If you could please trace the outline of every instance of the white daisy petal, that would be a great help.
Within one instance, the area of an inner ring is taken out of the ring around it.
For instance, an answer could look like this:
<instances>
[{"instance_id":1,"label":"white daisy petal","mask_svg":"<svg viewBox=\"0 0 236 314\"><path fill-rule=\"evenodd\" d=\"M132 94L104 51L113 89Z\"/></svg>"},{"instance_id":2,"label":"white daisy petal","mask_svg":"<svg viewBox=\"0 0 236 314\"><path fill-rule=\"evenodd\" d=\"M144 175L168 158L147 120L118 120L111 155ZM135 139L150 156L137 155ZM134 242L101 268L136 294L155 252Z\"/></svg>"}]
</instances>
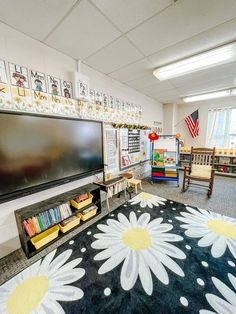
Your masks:
<instances>
[{"instance_id":1,"label":"white daisy petal","mask_svg":"<svg viewBox=\"0 0 236 314\"><path fill-rule=\"evenodd\" d=\"M138 226L137 225L137 218L134 212L133 211L131 212L130 213L129 217L131 225L134 227Z\"/></svg>"},{"instance_id":2,"label":"white daisy petal","mask_svg":"<svg viewBox=\"0 0 236 314\"><path fill-rule=\"evenodd\" d=\"M166 285L169 284L169 278L166 270L159 260L152 254L152 250L145 250L143 253L144 259L145 257L146 262L149 266L154 274L162 283Z\"/></svg>"},{"instance_id":3,"label":"white daisy petal","mask_svg":"<svg viewBox=\"0 0 236 314\"><path fill-rule=\"evenodd\" d=\"M160 233L156 239L159 241L174 242L178 242L183 240L183 237L172 233Z\"/></svg>"},{"instance_id":4,"label":"white daisy petal","mask_svg":"<svg viewBox=\"0 0 236 314\"><path fill-rule=\"evenodd\" d=\"M131 226L129 221L125 215L121 213L118 214L118 219L120 222L120 223L129 228Z\"/></svg>"},{"instance_id":5,"label":"white daisy petal","mask_svg":"<svg viewBox=\"0 0 236 314\"><path fill-rule=\"evenodd\" d=\"M227 239L227 244L230 251L236 260L236 241L231 239Z\"/></svg>"},{"instance_id":6,"label":"white daisy petal","mask_svg":"<svg viewBox=\"0 0 236 314\"><path fill-rule=\"evenodd\" d=\"M157 218L153 220L148 224L148 228L149 230L154 229L160 227L161 222L162 224L163 218Z\"/></svg>"},{"instance_id":7,"label":"white daisy petal","mask_svg":"<svg viewBox=\"0 0 236 314\"><path fill-rule=\"evenodd\" d=\"M66 272L76 267L82 260L82 258L79 258L75 259L68 263L62 266L56 273L58 275Z\"/></svg>"},{"instance_id":8,"label":"white daisy petal","mask_svg":"<svg viewBox=\"0 0 236 314\"><path fill-rule=\"evenodd\" d=\"M55 258L51 263L48 268L50 273L53 272L55 272L68 260L72 253L72 250L70 249L68 250L67 250L62 253Z\"/></svg>"},{"instance_id":9,"label":"white daisy petal","mask_svg":"<svg viewBox=\"0 0 236 314\"><path fill-rule=\"evenodd\" d=\"M221 298L213 294L206 294L206 298L207 300L211 305L217 313L221 314L235 314L235 307L234 307Z\"/></svg>"},{"instance_id":10,"label":"white daisy petal","mask_svg":"<svg viewBox=\"0 0 236 314\"><path fill-rule=\"evenodd\" d=\"M155 241L154 246L156 248L157 252L161 251L163 253L172 257L174 257L180 259L185 259L186 257L185 253L178 248L171 244L165 242Z\"/></svg>"},{"instance_id":11,"label":"white daisy petal","mask_svg":"<svg viewBox=\"0 0 236 314\"><path fill-rule=\"evenodd\" d=\"M221 281L215 277L212 277L212 280L214 284L218 290L227 301L233 305L236 306L236 293L234 292L229 288Z\"/></svg>"},{"instance_id":12,"label":"white daisy petal","mask_svg":"<svg viewBox=\"0 0 236 314\"><path fill-rule=\"evenodd\" d=\"M161 253L160 251L158 254L157 252L160 262L162 263L172 271L176 273L178 275L182 277L184 277L184 273L183 271L178 264L171 259L171 258L166 255Z\"/></svg>"},{"instance_id":13,"label":"white daisy petal","mask_svg":"<svg viewBox=\"0 0 236 314\"><path fill-rule=\"evenodd\" d=\"M61 286L51 289L48 293L48 297L53 300L64 301L72 301L81 299L84 295L83 291L79 288L72 286Z\"/></svg>"},{"instance_id":14,"label":"white daisy petal","mask_svg":"<svg viewBox=\"0 0 236 314\"><path fill-rule=\"evenodd\" d=\"M119 244L109 247L106 249L97 254L94 258L94 260L103 260L109 258L109 257L114 255L124 248L124 245L122 244Z\"/></svg>"},{"instance_id":15,"label":"white daisy petal","mask_svg":"<svg viewBox=\"0 0 236 314\"><path fill-rule=\"evenodd\" d=\"M64 273L59 274L58 276L57 272L53 277L52 275L52 280L55 282L61 283L62 285L69 284L73 282L78 280L84 276L85 272L85 270L81 268L75 268L77 269L70 270Z\"/></svg>"},{"instance_id":16,"label":"white daisy petal","mask_svg":"<svg viewBox=\"0 0 236 314\"><path fill-rule=\"evenodd\" d=\"M38 313L41 314L42 312L42 308L46 314L54 313L57 314L65 314L64 310L63 309L59 303L55 301L51 300L48 297L46 301L44 304L42 304L40 309L38 309Z\"/></svg>"},{"instance_id":17,"label":"white daisy petal","mask_svg":"<svg viewBox=\"0 0 236 314\"><path fill-rule=\"evenodd\" d=\"M151 217L149 213L143 213L138 219L138 225L144 227L146 227L149 222Z\"/></svg>"},{"instance_id":18,"label":"white daisy petal","mask_svg":"<svg viewBox=\"0 0 236 314\"><path fill-rule=\"evenodd\" d=\"M190 237L193 238L197 238L207 235L209 232L209 230L205 230L205 232L199 232L195 230L197 229L193 230L189 229L185 231L185 234Z\"/></svg>"},{"instance_id":19,"label":"white daisy petal","mask_svg":"<svg viewBox=\"0 0 236 314\"><path fill-rule=\"evenodd\" d=\"M40 271L43 272L46 268L47 270L49 266L55 255L56 251L55 249L54 251L53 251L45 256L41 264Z\"/></svg>"},{"instance_id":20,"label":"white daisy petal","mask_svg":"<svg viewBox=\"0 0 236 314\"><path fill-rule=\"evenodd\" d=\"M225 239L223 237L219 237L213 244L211 249L211 253L213 257L218 258L222 256L225 252L226 248L227 248Z\"/></svg>"},{"instance_id":21,"label":"white daisy petal","mask_svg":"<svg viewBox=\"0 0 236 314\"><path fill-rule=\"evenodd\" d=\"M124 260L126 256L129 251L127 248L124 248L124 249L120 251L116 254L112 256L99 268L98 273L99 274L103 274L108 272L113 269L117 266Z\"/></svg>"},{"instance_id":22,"label":"white daisy petal","mask_svg":"<svg viewBox=\"0 0 236 314\"><path fill-rule=\"evenodd\" d=\"M97 226L98 229L105 233L117 234L118 233L119 235L119 232L113 228L107 225L99 224Z\"/></svg>"},{"instance_id":23,"label":"white daisy petal","mask_svg":"<svg viewBox=\"0 0 236 314\"><path fill-rule=\"evenodd\" d=\"M236 277L229 273L228 276L229 279L231 283L235 290L236 290Z\"/></svg>"},{"instance_id":24,"label":"white daisy petal","mask_svg":"<svg viewBox=\"0 0 236 314\"><path fill-rule=\"evenodd\" d=\"M198 245L201 247L206 247L212 245L218 237L215 234L211 233L208 230L208 233L201 238L198 242Z\"/></svg>"},{"instance_id":25,"label":"white daisy petal","mask_svg":"<svg viewBox=\"0 0 236 314\"><path fill-rule=\"evenodd\" d=\"M120 279L122 288L125 290L130 290L134 285L137 279L138 275L139 263L139 259L137 254L134 250L130 250L127 257L126 257L123 265L121 271Z\"/></svg>"},{"instance_id":26,"label":"white daisy petal","mask_svg":"<svg viewBox=\"0 0 236 314\"><path fill-rule=\"evenodd\" d=\"M117 221L113 219L108 219L107 222L108 225L118 232L119 232L125 229L124 226Z\"/></svg>"},{"instance_id":27,"label":"white daisy petal","mask_svg":"<svg viewBox=\"0 0 236 314\"><path fill-rule=\"evenodd\" d=\"M117 240L112 238L109 238L105 239L101 239L94 241L91 245L92 248L97 249L106 249L108 247L119 244L120 242L120 241L118 238Z\"/></svg>"},{"instance_id":28,"label":"white daisy petal","mask_svg":"<svg viewBox=\"0 0 236 314\"><path fill-rule=\"evenodd\" d=\"M147 263L145 261L142 256L143 255L140 255L139 260L139 275L141 283L145 291L148 295L151 295L153 291L153 286L151 273Z\"/></svg>"},{"instance_id":29,"label":"white daisy petal","mask_svg":"<svg viewBox=\"0 0 236 314\"><path fill-rule=\"evenodd\" d=\"M120 238L120 234L118 233L108 233L110 234L104 233L97 233L99 234L95 234L94 237L94 238L99 239L108 239L112 238L117 240L118 239Z\"/></svg>"}]
</instances>

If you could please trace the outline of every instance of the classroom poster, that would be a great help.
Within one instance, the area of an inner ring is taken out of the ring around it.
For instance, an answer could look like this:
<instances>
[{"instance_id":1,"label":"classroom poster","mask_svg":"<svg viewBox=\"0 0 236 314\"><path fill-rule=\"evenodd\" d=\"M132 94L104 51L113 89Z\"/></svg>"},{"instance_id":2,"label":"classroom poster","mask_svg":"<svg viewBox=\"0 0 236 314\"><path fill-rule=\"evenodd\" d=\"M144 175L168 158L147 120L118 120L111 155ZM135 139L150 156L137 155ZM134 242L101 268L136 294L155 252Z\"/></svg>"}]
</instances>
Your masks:
<instances>
[{"instance_id":1,"label":"classroom poster","mask_svg":"<svg viewBox=\"0 0 236 314\"><path fill-rule=\"evenodd\" d=\"M91 89L90 90L90 102L93 104L95 104L95 90Z\"/></svg>"},{"instance_id":2,"label":"classroom poster","mask_svg":"<svg viewBox=\"0 0 236 314\"><path fill-rule=\"evenodd\" d=\"M11 109L12 104L11 101L11 94L10 87L6 84L8 83L6 69L5 62L2 60L0 60L0 108L5 109Z\"/></svg>"},{"instance_id":3,"label":"classroom poster","mask_svg":"<svg viewBox=\"0 0 236 314\"><path fill-rule=\"evenodd\" d=\"M10 86L4 83L0 83L0 108L5 109L12 109L12 105L11 94Z\"/></svg>"},{"instance_id":4,"label":"classroom poster","mask_svg":"<svg viewBox=\"0 0 236 314\"><path fill-rule=\"evenodd\" d=\"M4 83L6 84L8 83L6 71L5 63L4 61L0 59L0 83Z\"/></svg>"},{"instance_id":5,"label":"classroom poster","mask_svg":"<svg viewBox=\"0 0 236 314\"><path fill-rule=\"evenodd\" d=\"M61 86L62 96L68 99L72 99L73 98L72 89L72 83L68 81L64 80L61 80Z\"/></svg>"},{"instance_id":6,"label":"classroom poster","mask_svg":"<svg viewBox=\"0 0 236 314\"><path fill-rule=\"evenodd\" d=\"M9 62L9 67L10 79L11 85L15 86L19 88L25 89L26 87L27 89L29 88L29 84L28 73L27 68L16 64L10 63ZM23 91L19 91L19 93L24 93Z\"/></svg>"},{"instance_id":7,"label":"classroom poster","mask_svg":"<svg viewBox=\"0 0 236 314\"><path fill-rule=\"evenodd\" d=\"M107 172L111 172L117 170L117 166L118 162L117 157L117 130L113 129L107 129L105 133L106 138L105 136L106 143L105 152L107 168L106 167Z\"/></svg>"},{"instance_id":8,"label":"classroom poster","mask_svg":"<svg viewBox=\"0 0 236 314\"><path fill-rule=\"evenodd\" d=\"M32 70L30 70L30 75L31 87L33 91L46 93L47 91L46 82L46 78L44 73Z\"/></svg>"},{"instance_id":9,"label":"classroom poster","mask_svg":"<svg viewBox=\"0 0 236 314\"><path fill-rule=\"evenodd\" d=\"M32 103L31 91L29 88L29 81L28 72L27 68L13 63L9 63L9 70L11 87L12 101L12 105L13 109L27 111L27 110L32 111L33 104Z\"/></svg>"},{"instance_id":10,"label":"classroom poster","mask_svg":"<svg viewBox=\"0 0 236 314\"><path fill-rule=\"evenodd\" d=\"M49 94L56 96L61 96L61 90L60 79L57 78L52 76L48 76L48 90Z\"/></svg>"},{"instance_id":11,"label":"classroom poster","mask_svg":"<svg viewBox=\"0 0 236 314\"><path fill-rule=\"evenodd\" d=\"M102 92L99 91L95 91L95 101L97 105L102 105L102 99L103 101Z\"/></svg>"},{"instance_id":12,"label":"classroom poster","mask_svg":"<svg viewBox=\"0 0 236 314\"><path fill-rule=\"evenodd\" d=\"M103 94L103 103L104 107L108 107L109 105L109 99L107 94Z\"/></svg>"},{"instance_id":13,"label":"classroom poster","mask_svg":"<svg viewBox=\"0 0 236 314\"><path fill-rule=\"evenodd\" d=\"M109 96L109 107L114 109L114 97L110 95Z\"/></svg>"}]
</instances>

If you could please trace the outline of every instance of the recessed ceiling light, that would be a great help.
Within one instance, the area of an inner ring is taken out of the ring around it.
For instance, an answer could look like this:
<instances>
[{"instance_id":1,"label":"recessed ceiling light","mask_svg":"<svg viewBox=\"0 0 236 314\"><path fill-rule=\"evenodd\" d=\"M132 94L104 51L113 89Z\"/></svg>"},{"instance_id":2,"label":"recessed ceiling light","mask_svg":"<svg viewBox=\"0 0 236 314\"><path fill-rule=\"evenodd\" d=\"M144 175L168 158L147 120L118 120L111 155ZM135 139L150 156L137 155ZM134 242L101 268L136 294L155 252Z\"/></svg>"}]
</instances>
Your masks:
<instances>
[{"instance_id":1,"label":"recessed ceiling light","mask_svg":"<svg viewBox=\"0 0 236 314\"><path fill-rule=\"evenodd\" d=\"M233 43L217 48L208 51L173 63L156 69L153 73L157 78L161 81L181 76L187 74L215 66L221 64L227 63L233 60L236 60L236 43Z\"/></svg>"},{"instance_id":2,"label":"recessed ceiling light","mask_svg":"<svg viewBox=\"0 0 236 314\"><path fill-rule=\"evenodd\" d=\"M199 101L212 99L226 97L234 95L236 95L236 90L235 88L231 88L231 89L216 91L203 94L188 96L183 98L183 101L188 103L189 102L195 102Z\"/></svg>"}]
</instances>

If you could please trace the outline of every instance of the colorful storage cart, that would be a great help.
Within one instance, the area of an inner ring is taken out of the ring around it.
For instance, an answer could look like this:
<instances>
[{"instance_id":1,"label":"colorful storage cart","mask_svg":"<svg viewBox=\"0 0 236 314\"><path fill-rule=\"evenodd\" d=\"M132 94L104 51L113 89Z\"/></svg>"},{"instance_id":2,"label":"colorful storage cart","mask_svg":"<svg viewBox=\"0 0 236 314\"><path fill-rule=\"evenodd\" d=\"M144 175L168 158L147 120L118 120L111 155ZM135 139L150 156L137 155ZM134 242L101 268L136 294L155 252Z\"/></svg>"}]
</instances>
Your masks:
<instances>
[{"instance_id":1,"label":"colorful storage cart","mask_svg":"<svg viewBox=\"0 0 236 314\"><path fill-rule=\"evenodd\" d=\"M151 168L151 178L152 182L158 180L164 180L173 181L177 182L178 187L179 185L179 158L180 154L179 149L179 141L175 135L161 135L158 140L152 142L151 149L151 158L152 156L151 163L152 163Z\"/></svg>"}]
</instances>

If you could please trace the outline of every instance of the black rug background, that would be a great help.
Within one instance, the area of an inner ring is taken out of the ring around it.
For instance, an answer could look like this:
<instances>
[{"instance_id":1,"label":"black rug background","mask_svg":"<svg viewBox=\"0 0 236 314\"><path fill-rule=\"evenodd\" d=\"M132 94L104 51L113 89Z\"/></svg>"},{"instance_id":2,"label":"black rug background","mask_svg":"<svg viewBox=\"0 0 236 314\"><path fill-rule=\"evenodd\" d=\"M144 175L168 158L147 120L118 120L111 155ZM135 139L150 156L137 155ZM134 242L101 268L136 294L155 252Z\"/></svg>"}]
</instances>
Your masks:
<instances>
[{"instance_id":1,"label":"black rug background","mask_svg":"<svg viewBox=\"0 0 236 314\"><path fill-rule=\"evenodd\" d=\"M60 254L67 249L72 249L73 253L67 262L79 257L83 258L82 262L77 266L84 268L86 272L84 276L79 280L71 284L82 289L84 293L84 297L78 301L66 302L59 302L62 306L66 313L133 313L137 314L150 313L199 313L199 309L206 309L214 311L208 303L205 297L205 293L212 293L222 297L213 284L211 278L213 276L220 279L230 287L230 283L226 274L231 273L235 275L235 269L227 264L228 261L234 259L228 249L222 257L217 259L212 257L210 253L211 247L205 248L201 248L197 246L198 239L188 238L184 233L185 230L180 227L181 222L175 219L176 216L180 216L180 211L186 211L185 205L168 200L164 204L153 208L141 208L139 204L133 205L126 203L127 207L123 205L112 212L113 217L107 216L102 219L73 238L74 244L70 246L69 241L58 248L56 255ZM106 274L98 275L98 268L107 260L99 261L94 261L94 256L102 250L91 249L91 243L96 240L92 235L101 232L96 226L99 224L106 224L107 219L117 219L117 215L120 211L128 218L131 211L134 211L138 217L145 212L151 213L151 220L159 217L163 217L163 223L171 223L167 221L172 220L173 229L168 232L181 235L184 239L183 241L172 243L185 253L187 257L185 260L172 259L181 267L185 274L185 277L180 277L173 272L166 268L169 278L169 285L163 285L152 273L153 285L153 293L150 297L146 294L138 278L133 288L128 291L123 290L120 284L120 273L123 262L118 266ZM180 302L180 296L185 297L189 303L185 308ZM110 296L104 296L104 288L110 288L111 292ZM206 285L201 286L196 282L197 278L201 278ZM202 266L201 261L206 261L209 265L209 267ZM191 250L186 250L185 245L191 246ZM86 252L82 253L81 248L86 248ZM91 230L90 236L86 233ZM171 209L176 208L175 212ZM163 209L164 213L159 212Z\"/></svg>"}]
</instances>

